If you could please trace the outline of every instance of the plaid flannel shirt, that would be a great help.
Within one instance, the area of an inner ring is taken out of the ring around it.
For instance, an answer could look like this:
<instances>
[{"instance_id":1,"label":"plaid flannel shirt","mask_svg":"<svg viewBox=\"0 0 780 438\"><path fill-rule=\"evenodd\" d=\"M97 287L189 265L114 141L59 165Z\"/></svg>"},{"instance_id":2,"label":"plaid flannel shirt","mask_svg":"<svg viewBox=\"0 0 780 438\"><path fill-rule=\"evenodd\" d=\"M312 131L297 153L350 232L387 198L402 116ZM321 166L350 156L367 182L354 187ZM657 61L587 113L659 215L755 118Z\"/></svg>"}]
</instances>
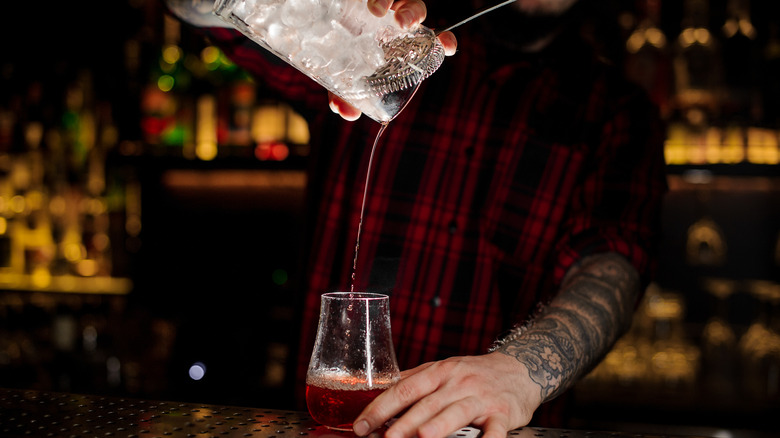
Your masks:
<instances>
[{"instance_id":1,"label":"plaid flannel shirt","mask_svg":"<svg viewBox=\"0 0 780 438\"><path fill-rule=\"evenodd\" d=\"M565 38L540 54L505 57L486 52L477 38L459 40L459 53L446 59L442 67L422 85L409 105L389 126L379 141L370 178L357 266L355 290L385 292L391 296L392 331L401 369L450 356L483 354L502 333L531 317L538 305L552 298L569 267L588 254L611 251L623 254L648 282L653 272L654 244L659 238L661 200L666 188L662 150L664 131L656 109L640 89L624 80L618 68L601 61L584 43ZM299 376L304 374L316 332L321 292L349 289L360 209L370 150L379 125L364 116L356 122L345 122L328 110L325 90L302 74L273 59L240 34L222 29L208 31L234 61L254 73L262 84L298 106L311 122L314 171L310 181L312 198L318 202L311 218L314 228L309 254L311 262L304 300Z\"/></svg>"}]
</instances>

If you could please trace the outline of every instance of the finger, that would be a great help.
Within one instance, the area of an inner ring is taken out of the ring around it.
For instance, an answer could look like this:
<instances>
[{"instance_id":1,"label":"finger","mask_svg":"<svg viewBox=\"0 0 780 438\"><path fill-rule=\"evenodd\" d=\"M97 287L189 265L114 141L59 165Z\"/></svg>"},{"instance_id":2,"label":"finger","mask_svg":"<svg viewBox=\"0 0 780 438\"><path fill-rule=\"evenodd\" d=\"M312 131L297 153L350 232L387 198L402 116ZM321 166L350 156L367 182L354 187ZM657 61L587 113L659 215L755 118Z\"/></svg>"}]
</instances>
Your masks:
<instances>
[{"instance_id":1,"label":"finger","mask_svg":"<svg viewBox=\"0 0 780 438\"><path fill-rule=\"evenodd\" d=\"M384 424L404 409L415 403L425 396L435 391L441 383L439 373L422 371L402 380L381 394L367 406L354 422L354 430L356 434L363 436Z\"/></svg>"},{"instance_id":2,"label":"finger","mask_svg":"<svg viewBox=\"0 0 780 438\"><path fill-rule=\"evenodd\" d=\"M402 28L409 28L415 25L422 23L425 19L427 15L427 8L424 2L420 0L396 0L389 9L395 10L395 16L396 20Z\"/></svg>"},{"instance_id":3,"label":"finger","mask_svg":"<svg viewBox=\"0 0 780 438\"><path fill-rule=\"evenodd\" d=\"M469 424L473 419L480 405L479 401L472 398L459 399L453 403L446 404L447 396L433 394L422 399L392 425L386 434L389 438L398 437L442 438L448 435L454 431Z\"/></svg>"},{"instance_id":4,"label":"finger","mask_svg":"<svg viewBox=\"0 0 780 438\"><path fill-rule=\"evenodd\" d=\"M360 110L354 107L343 100L337 96L329 92L328 94L329 98L329 107L334 113L338 114L343 118L348 121L354 121L358 119L362 113Z\"/></svg>"},{"instance_id":5,"label":"finger","mask_svg":"<svg viewBox=\"0 0 780 438\"><path fill-rule=\"evenodd\" d=\"M382 17L387 14L393 2L392 0L367 0L367 5L370 12L374 15L378 17Z\"/></svg>"},{"instance_id":6,"label":"finger","mask_svg":"<svg viewBox=\"0 0 780 438\"><path fill-rule=\"evenodd\" d=\"M444 48L446 56L451 56L455 54L457 50L457 40L455 36L452 32L446 31L438 35L438 38Z\"/></svg>"},{"instance_id":7,"label":"finger","mask_svg":"<svg viewBox=\"0 0 780 438\"><path fill-rule=\"evenodd\" d=\"M494 416L489 418L488 418L484 424L481 428L483 433L482 438L506 438L509 428L502 417Z\"/></svg>"},{"instance_id":8,"label":"finger","mask_svg":"<svg viewBox=\"0 0 780 438\"><path fill-rule=\"evenodd\" d=\"M408 370L401 371L401 377L402 379L407 378L420 372L423 371L435 363L433 362L427 362L411 369L406 369Z\"/></svg>"}]
</instances>

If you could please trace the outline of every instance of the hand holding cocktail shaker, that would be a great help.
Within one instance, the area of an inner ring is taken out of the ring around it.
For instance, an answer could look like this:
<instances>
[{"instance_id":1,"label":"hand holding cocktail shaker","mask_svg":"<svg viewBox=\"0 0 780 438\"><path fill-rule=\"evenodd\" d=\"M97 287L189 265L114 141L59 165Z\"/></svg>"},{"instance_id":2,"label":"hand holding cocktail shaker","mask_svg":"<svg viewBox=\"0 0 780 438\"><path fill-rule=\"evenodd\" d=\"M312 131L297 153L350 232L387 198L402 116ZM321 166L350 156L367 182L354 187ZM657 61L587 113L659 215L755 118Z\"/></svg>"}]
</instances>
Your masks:
<instances>
[{"instance_id":1,"label":"hand holding cocktail shaker","mask_svg":"<svg viewBox=\"0 0 780 438\"><path fill-rule=\"evenodd\" d=\"M217 0L214 7L216 15L228 22L251 39L380 123L389 122L400 112L413 95L420 82L438 69L444 58L444 50L432 30L420 25L410 29L404 29L396 22L392 11L382 18L369 13L365 0Z\"/></svg>"}]
</instances>

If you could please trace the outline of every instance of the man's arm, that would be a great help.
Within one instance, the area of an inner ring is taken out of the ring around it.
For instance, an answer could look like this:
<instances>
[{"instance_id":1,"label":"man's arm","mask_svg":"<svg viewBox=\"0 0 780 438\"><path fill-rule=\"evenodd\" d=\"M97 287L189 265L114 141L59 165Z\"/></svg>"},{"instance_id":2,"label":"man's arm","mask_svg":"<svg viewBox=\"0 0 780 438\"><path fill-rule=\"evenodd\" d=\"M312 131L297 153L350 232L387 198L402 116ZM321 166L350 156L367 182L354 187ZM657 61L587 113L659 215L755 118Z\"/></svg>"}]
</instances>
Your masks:
<instances>
[{"instance_id":1,"label":"man's arm","mask_svg":"<svg viewBox=\"0 0 780 438\"><path fill-rule=\"evenodd\" d=\"M590 371L615 342L629 327L639 294L639 277L635 269L620 254L608 253L588 257L570 270L559 293L543 311L541 315L527 327L519 328L501 343L496 350L514 358L527 367L531 379L539 386L543 402L552 399L568 388L583 375Z\"/></svg>"},{"instance_id":2,"label":"man's arm","mask_svg":"<svg viewBox=\"0 0 780 438\"><path fill-rule=\"evenodd\" d=\"M472 425L482 428L484 438L503 438L509 430L527 425L539 405L561 393L596 364L628 326L639 294L639 277L633 266L622 256L610 252L588 257L570 269L559 293L536 319L524 327L517 329L500 343L494 352L485 355L457 357L424 364L414 369L402 372L402 380L381 395L365 409L355 423L355 433L364 436L402 411L409 408L385 433L385 438L441 438L463 426Z\"/></svg>"}]
</instances>

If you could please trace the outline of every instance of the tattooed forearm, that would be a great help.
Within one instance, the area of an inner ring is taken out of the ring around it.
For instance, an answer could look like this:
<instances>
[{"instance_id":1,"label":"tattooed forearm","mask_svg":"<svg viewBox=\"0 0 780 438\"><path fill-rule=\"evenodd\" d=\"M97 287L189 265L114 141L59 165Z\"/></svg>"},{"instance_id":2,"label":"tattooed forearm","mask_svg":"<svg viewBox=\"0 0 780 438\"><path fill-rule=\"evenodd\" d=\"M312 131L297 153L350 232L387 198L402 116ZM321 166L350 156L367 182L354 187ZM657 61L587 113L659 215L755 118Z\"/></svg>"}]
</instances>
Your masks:
<instances>
[{"instance_id":1,"label":"tattooed forearm","mask_svg":"<svg viewBox=\"0 0 780 438\"><path fill-rule=\"evenodd\" d=\"M530 378L540 387L543 401L554 398L570 386L581 376L590 370L629 326L635 303L639 293L639 281L637 272L622 256L610 253L591 256L569 271L558 294L531 325L524 327L500 342L497 350L516 359L527 367Z\"/></svg>"}]
</instances>

